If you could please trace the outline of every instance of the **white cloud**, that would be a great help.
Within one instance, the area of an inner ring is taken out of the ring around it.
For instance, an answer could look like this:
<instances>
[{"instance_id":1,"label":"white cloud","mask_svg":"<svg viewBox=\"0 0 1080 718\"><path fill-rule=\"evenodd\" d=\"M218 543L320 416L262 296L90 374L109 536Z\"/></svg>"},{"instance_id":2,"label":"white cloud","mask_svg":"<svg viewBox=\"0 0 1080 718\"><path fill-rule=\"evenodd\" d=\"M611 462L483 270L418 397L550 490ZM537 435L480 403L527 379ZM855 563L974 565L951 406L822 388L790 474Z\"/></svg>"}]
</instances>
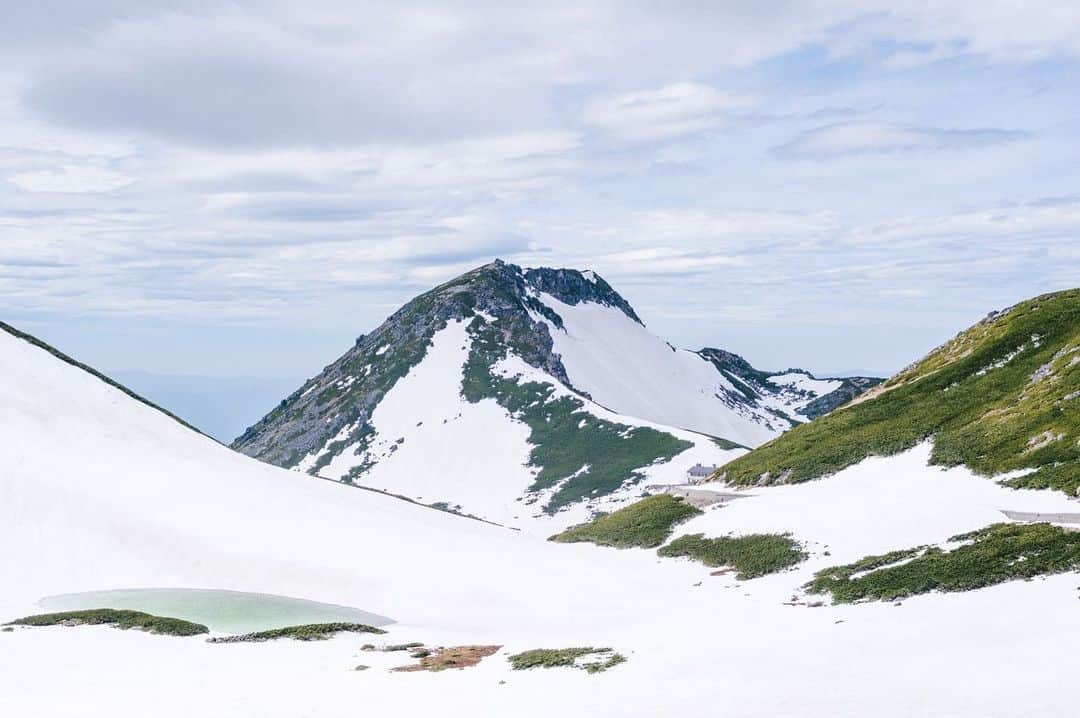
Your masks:
<instances>
[{"instance_id":1,"label":"white cloud","mask_svg":"<svg viewBox=\"0 0 1080 718\"><path fill-rule=\"evenodd\" d=\"M1078 10L1065 3L926 3L916 6L848 0L643 5L608 2L482 4L445 2L429 8L375 0L193 2L178 14L169 1L39 2L11 8L0 33L0 311L184 318L193 322L320 322L359 331L419 290L497 255L523 263L593 266L630 293L643 313L731 317L730 307L751 307L766 334L778 317L824 321L861 300L917 302L960 284L981 301L1002 291L1040 290L1074 278L1080 219L1066 202L1001 207L1001 198L1073 193L1080 184L1075 129ZM845 157L845 162L778 162L768 150L787 141L778 154L808 158ZM937 150L983 147L1016 139L1027 131L1034 139L985 152L945 153ZM686 331L723 331L699 322Z\"/></svg>"},{"instance_id":2,"label":"white cloud","mask_svg":"<svg viewBox=\"0 0 1080 718\"><path fill-rule=\"evenodd\" d=\"M1023 132L988 128L970 129L947 129L874 121L862 121L832 124L816 128L803 133L791 141L775 148L775 154L783 157L817 159L855 155L929 151L983 147L1022 139L1028 135Z\"/></svg>"},{"instance_id":3,"label":"white cloud","mask_svg":"<svg viewBox=\"0 0 1080 718\"><path fill-rule=\"evenodd\" d=\"M134 178L106 169L98 167L65 164L51 169L8 175L7 180L20 188L33 192L84 193L100 193L118 189L134 182Z\"/></svg>"},{"instance_id":4,"label":"white cloud","mask_svg":"<svg viewBox=\"0 0 1080 718\"><path fill-rule=\"evenodd\" d=\"M725 113L750 107L751 99L721 92L707 85L697 83L681 82L653 90L640 91L599 98L590 102L584 109L583 120L585 124L609 133L618 138L633 141L650 141L667 139L700 132L720 126L725 123Z\"/></svg>"},{"instance_id":5,"label":"white cloud","mask_svg":"<svg viewBox=\"0 0 1080 718\"><path fill-rule=\"evenodd\" d=\"M847 242L869 244L937 245L950 241L972 242L1005 241L1019 247L1034 240L1056 240L1055 244L1062 250L1070 249L1073 255L1080 256L1080 198L1062 198L1051 201L1041 200L934 216L897 218L885 222L853 228L845 236ZM1080 281L1080 265L1074 268Z\"/></svg>"}]
</instances>

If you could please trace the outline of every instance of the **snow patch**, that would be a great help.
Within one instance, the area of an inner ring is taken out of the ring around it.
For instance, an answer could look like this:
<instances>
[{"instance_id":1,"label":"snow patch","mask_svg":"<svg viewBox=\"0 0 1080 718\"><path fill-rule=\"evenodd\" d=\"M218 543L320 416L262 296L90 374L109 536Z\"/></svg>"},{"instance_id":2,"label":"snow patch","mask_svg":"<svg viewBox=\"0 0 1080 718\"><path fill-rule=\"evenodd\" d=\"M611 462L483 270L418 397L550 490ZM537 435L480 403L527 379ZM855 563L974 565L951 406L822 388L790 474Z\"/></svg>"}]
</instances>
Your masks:
<instances>
[{"instance_id":1,"label":"snow patch","mask_svg":"<svg viewBox=\"0 0 1080 718\"><path fill-rule=\"evenodd\" d=\"M621 414L648 418L666 426L674 426L728 439L747 446L756 446L778 435L789 425L763 409L755 409L740 402L723 400L738 389L709 362L695 352L676 350L618 309L593 302L569 305L548 294L541 294L541 301L562 317L564 326L560 329L542 317L533 317L547 323L554 342L554 351L559 354L573 386L590 394L596 402Z\"/></svg>"}]
</instances>

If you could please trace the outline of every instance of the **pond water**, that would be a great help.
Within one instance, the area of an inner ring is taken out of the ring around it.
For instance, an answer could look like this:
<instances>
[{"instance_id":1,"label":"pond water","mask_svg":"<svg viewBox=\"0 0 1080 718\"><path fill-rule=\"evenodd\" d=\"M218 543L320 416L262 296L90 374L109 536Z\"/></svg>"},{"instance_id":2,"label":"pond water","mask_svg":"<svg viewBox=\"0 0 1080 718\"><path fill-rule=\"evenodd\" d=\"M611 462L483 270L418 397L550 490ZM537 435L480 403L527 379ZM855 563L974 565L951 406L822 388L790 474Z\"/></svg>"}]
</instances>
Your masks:
<instances>
[{"instance_id":1,"label":"pond water","mask_svg":"<svg viewBox=\"0 0 1080 718\"><path fill-rule=\"evenodd\" d=\"M40 600L38 605L50 612L104 608L136 610L156 615L178 618L204 624L213 631L225 633L242 633L311 623L350 622L381 626L393 623L392 619L351 607L277 595L211 589L164 588L145 588L98 591L49 596Z\"/></svg>"}]
</instances>

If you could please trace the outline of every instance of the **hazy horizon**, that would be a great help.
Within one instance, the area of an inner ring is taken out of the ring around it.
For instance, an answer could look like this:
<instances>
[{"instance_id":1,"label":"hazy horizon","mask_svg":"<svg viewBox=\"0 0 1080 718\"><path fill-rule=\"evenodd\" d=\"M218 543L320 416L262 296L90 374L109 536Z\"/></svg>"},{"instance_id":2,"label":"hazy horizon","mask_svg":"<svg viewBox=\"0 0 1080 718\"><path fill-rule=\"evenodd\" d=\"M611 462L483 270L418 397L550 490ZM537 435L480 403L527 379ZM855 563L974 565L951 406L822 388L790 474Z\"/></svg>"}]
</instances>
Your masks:
<instances>
[{"instance_id":1,"label":"hazy horizon","mask_svg":"<svg viewBox=\"0 0 1080 718\"><path fill-rule=\"evenodd\" d=\"M815 372L892 372L987 314L1033 295L1080 285L1080 84L1080 12L1058 4L826 2L647 6L588 2L505 7L460 3L420 6L316 0L302 6L270 0L191 3L119 0L81 5L47 0L11 8L0 31L0 225L0 316L107 371L285 380L310 376L417 293L497 256L522 265L566 266L599 271L634 305L653 332L683 347L727 347L761 367L803 366Z\"/></svg>"}]
</instances>

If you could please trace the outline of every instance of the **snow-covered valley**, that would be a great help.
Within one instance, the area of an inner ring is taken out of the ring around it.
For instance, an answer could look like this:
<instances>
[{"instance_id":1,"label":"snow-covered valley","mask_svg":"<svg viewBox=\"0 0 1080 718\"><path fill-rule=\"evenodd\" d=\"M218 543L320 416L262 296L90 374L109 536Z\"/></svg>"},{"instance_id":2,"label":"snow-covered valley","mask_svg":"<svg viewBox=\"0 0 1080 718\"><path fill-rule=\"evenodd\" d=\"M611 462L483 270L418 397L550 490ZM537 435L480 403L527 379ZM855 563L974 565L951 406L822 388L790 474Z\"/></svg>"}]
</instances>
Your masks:
<instances>
[{"instance_id":1,"label":"snow-covered valley","mask_svg":"<svg viewBox=\"0 0 1080 718\"><path fill-rule=\"evenodd\" d=\"M368 637L345 635L326 641L226 645L101 627L24 628L0 633L0 713L19 716L347 716L362 711L405 715L798 716L1059 716L1073 711L1067 638L1080 632L1078 577L1073 573L977 590L855 605L786 605L817 568L881 552L942 540L1003 519L1000 510L1070 512L1078 505L1058 493L1007 489L964 468L928 467L928 444L888 458L870 458L827 479L803 484L741 490L743 497L693 518L675 533L790 532L810 556L793 570L743 582L682 559L660 559L654 551L552 543L536 532L511 530L373 492L272 467L229 450L89 374L10 334L0 332L1 431L6 460L0 482L0 622L38 612L42 596L83 591L162 587L225 589L296 597L359 608L396 620L376 642L502 646L500 652L463 671L396 673L387 669L408 662L404 654L360 651ZM485 414L503 410L492 402L460 406L439 393L445 376L423 374L424 366L400 384L431 399L412 423L449 421L456 407L468 432L424 447L428 461L402 470L420 482L458 442L485 430ZM573 669L512 671L505 655L529 648L611 645L629 659L625 664L596 675ZM388 428L412 420L391 395L373 421ZM431 352L459 353L462 337L453 323ZM507 462L518 461L525 447L520 438L502 436ZM476 496L507 512L514 507L487 487ZM511 374L538 371L508 360L499 370Z\"/></svg>"}]
</instances>

